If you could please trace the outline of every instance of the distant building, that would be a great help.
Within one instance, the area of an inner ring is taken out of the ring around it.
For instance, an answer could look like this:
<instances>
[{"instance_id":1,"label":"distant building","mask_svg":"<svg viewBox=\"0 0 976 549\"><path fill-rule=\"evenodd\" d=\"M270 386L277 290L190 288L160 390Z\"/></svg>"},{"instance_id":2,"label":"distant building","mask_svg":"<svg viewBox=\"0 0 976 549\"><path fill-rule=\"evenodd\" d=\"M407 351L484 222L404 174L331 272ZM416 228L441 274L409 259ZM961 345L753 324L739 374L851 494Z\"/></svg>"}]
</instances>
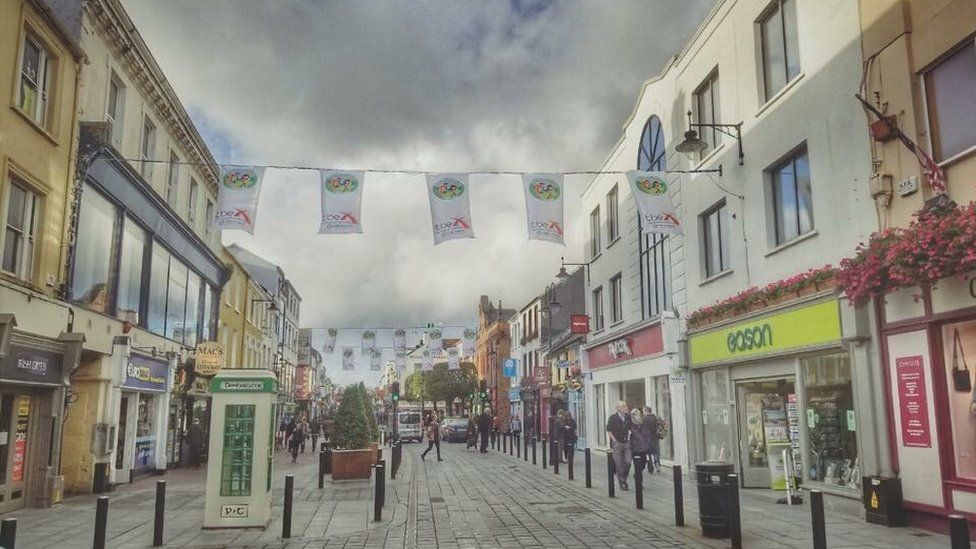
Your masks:
<instances>
[{"instance_id":1,"label":"distant building","mask_svg":"<svg viewBox=\"0 0 976 549\"><path fill-rule=\"evenodd\" d=\"M505 359L511 356L511 338L508 320L516 313L515 309L503 309L500 301L497 308L486 295L480 298L478 310L478 335L475 359L475 366L480 380L484 380L490 392L488 404L494 414L501 418L503 426L507 426L510 416L508 393L510 386L509 379L503 376L503 367Z\"/></svg>"}]
</instances>

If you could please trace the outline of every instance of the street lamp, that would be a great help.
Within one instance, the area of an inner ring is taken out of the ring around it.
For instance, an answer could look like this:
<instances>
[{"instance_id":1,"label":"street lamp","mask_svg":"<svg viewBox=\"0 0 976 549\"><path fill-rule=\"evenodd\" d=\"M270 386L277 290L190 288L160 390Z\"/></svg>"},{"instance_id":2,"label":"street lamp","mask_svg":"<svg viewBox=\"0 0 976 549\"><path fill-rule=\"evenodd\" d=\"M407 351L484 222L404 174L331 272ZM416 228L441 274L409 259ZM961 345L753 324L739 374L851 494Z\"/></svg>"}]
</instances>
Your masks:
<instances>
[{"instance_id":1,"label":"street lamp","mask_svg":"<svg viewBox=\"0 0 976 549\"><path fill-rule=\"evenodd\" d=\"M587 279L589 279L589 267L595 260L595 258L589 261L580 263L569 263L565 262L564 257L561 257L561 267L555 277L561 282L569 279L571 275L566 268L568 266L580 266L585 267Z\"/></svg>"},{"instance_id":2,"label":"street lamp","mask_svg":"<svg viewBox=\"0 0 976 549\"><path fill-rule=\"evenodd\" d=\"M743 165L744 157L741 135L741 129L742 123L730 124L709 123L705 124L699 123L692 123L692 110L687 111L688 121L688 130L684 132L684 140L675 147L676 151L686 154L691 158L707 149L708 145L705 141L700 138L698 132L695 128L710 128L733 138L737 141L738 149L738 161L739 165Z\"/></svg>"}]
</instances>

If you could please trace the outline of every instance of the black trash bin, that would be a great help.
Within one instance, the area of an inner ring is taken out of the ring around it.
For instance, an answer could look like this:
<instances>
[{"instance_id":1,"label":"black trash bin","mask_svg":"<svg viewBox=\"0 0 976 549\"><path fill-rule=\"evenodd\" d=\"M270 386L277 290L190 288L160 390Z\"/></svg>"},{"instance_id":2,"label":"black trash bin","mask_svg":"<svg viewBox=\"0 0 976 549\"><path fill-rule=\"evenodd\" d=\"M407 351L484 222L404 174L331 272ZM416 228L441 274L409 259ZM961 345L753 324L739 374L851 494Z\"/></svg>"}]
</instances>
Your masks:
<instances>
[{"instance_id":1,"label":"black trash bin","mask_svg":"<svg viewBox=\"0 0 976 549\"><path fill-rule=\"evenodd\" d=\"M704 462L696 465L696 472L700 521L703 535L710 538L722 539L730 537L729 510L728 506L730 486L728 482L728 475L734 472L734 464L722 462Z\"/></svg>"}]
</instances>

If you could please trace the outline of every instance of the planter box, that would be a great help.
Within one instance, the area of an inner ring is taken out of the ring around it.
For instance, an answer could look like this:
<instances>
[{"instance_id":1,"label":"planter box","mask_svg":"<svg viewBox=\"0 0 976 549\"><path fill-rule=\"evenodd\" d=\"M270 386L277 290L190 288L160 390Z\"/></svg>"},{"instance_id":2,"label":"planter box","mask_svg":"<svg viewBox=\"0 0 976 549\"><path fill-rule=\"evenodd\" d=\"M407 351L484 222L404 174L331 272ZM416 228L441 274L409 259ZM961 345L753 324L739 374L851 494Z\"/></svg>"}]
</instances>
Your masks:
<instances>
[{"instance_id":1,"label":"planter box","mask_svg":"<svg viewBox=\"0 0 976 549\"><path fill-rule=\"evenodd\" d=\"M332 450L332 480L338 480L361 479L369 479L371 475L376 453L371 447L366 449L350 450Z\"/></svg>"},{"instance_id":2,"label":"planter box","mask_svg":"<svg viewBox=\"0 0 976 549\"><path fill-rule=\"evenodd\" d=\"M373 452L371 465L376 465L379 459L378 454L379 456L379 443L375 442L370 442L370 448Z\"/></svg>"}]
</instances>

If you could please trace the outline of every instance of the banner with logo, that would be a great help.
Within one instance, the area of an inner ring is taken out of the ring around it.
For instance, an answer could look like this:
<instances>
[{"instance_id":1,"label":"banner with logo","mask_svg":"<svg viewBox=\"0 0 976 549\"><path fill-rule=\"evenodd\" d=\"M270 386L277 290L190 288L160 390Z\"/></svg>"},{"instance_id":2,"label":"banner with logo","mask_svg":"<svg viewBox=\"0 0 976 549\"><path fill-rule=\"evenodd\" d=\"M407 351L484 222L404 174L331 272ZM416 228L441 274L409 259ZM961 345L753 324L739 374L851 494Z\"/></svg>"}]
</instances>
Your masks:
<instances>
[{"instance_id":1,"label":"banner with logo","mask_svg":"<svg viewBox=\"0 0 976 549\"><path fill-rule=\"evenodd\" d=\"M328 328L327 331L325 342L323 346L323 352L326 354L334 354L338 331L337 329L333 328Z\"/></svg>"},{"instance_id":2,"label":"banner with logo","mask_svg":"<svg viewBox=\"0 0 976 549\"><path fill-rule=\"evenodd\" d=\"M475 330L471 328L464 328L462 336L462 354L467 357L475 356L476 351L476 342L477 334Z\"/></svg>"},{"instance_id":3,"label":"banner with logo","mask_svg":"<svg viewBox=\"0 0 976 549\"><path fill-rule=\"evenodd\" d=\"M355 347L342 347L342 370L355 370Z\"/></svg>"},{"instance_id":4,"label":"banner with logo","mask_svg":"<svg viewBox=\"0 0 976 549\"><path fill-rule=\"evenodd\" d=\"M406 354L397 352L394 359L395 369L400 372L404 371L406 367Z\"/></svg>"},{"instance_id":5,"label":"banner with logo","mask_svg":"<svg viewBox=\"0 0 976 549\"><path fill-rule=\"evenodd\" d=\"M564 245L563 200L563 174L522 174L526 208L528 235L528 240L539 240Z\"/></svg>"},{"instance_id":6,"label":"banner with logo","mask_svg":"<svg viewBox=\"0 0 976 549\"><path fill-rule=\"evenodd\" d=\"M398 354L407 352L406 351L407 346L406 341L406 329L399 328L394 331L394 352Z\"/></svg>"},{"instance_id":7,"label":"banner with logo","mask_svg":"<svg viewBox=\"0 0 976 549\"><path fill-rule=\"evenodd\" d=\"M376 345L376 335L374 331L370 330L364 330L362 333L362 340L361 349L363 354L368 354L375 349Z\"/></svg>"},{"instance_id":8,"label":"banner with logo","mask_svg":"<svg viewBox=\"0 0 976 549\"><path fill-rule=\"evenodd\" d=\"M381 370L382 355L382 351L378 349L372 349L370 352L370 367L371 371L377 371Z\"/></svg>"},{"instance_id":9,"label":"banner with logo","mask_svg":"<svg viewBox=\"0 0 976 549\"><path fill-rule=\"evenodd\" d=\"M455 346L447 349L448 360L449 370L460 370L460 356L459 349Z\"/></svg>"},{"instance_id":10,"label":"banner with logo","mask_svg":"<svg viewBox=\"0 0 976 549\"><path fill-rule=\"evenodd\" d=\"M218 199L213 221L214 226L220 229L237 229L253 234L258 202L264 171L264 167L242 167L220 166Z\"/></svg>"},{"instance_id":11,"label":"banner with logo","mask_svg":"<svg viewBox=\"0 0 976 549\"><path fill-rule=\"evenodd\" d=\"M443 349L442 331L439 329L432 329L428 331L428 336L427 349L431 351L434 354L439 354Z\"/></svg>"},{"instance_id":12,"label":"banner with logo","mask_svg":"<svg viewBox=\"0 0 976 549\"><path fill-rule=\"evenodd\" d=\"M364 171L346 171L320 170L321 186L321 222L318 234L343 234L362 233L361 214L362 193L364 177Z\"/></svg>"},{"instance_id":13,"label":"banner with logo","mask_svg":"<svg viewBox=\"0 0 976 549\"><path fill-rule=\"evenodd\" d=\"M421 369L426 371L433 370L433 355L429 349L425 349L422 354Z\"/></svg>"},{"instance_id":14,"label":"banner with logo","mask_svg":"<svg viewBox=\"0 0 976 549\"><path fill-rule=\"evenodd\" d=\"M448 240L470 238L474 238L470 212L468 175L461 173L427 174L427 184L432 222L434 244L437 245Z\"/></svg>"},{"instance_id":15,"label":"banner with logo","mask_svg":"<svg viewBox=\"0 0 976 549\"><path fill-rule=\"evenodd\" d=\"M631 188L631 191L639 210L641 225L644 233L682 234L683 230L672 203L665 172L650 172L631 170L626 175Z\"/></svg>"}]
</instances>

